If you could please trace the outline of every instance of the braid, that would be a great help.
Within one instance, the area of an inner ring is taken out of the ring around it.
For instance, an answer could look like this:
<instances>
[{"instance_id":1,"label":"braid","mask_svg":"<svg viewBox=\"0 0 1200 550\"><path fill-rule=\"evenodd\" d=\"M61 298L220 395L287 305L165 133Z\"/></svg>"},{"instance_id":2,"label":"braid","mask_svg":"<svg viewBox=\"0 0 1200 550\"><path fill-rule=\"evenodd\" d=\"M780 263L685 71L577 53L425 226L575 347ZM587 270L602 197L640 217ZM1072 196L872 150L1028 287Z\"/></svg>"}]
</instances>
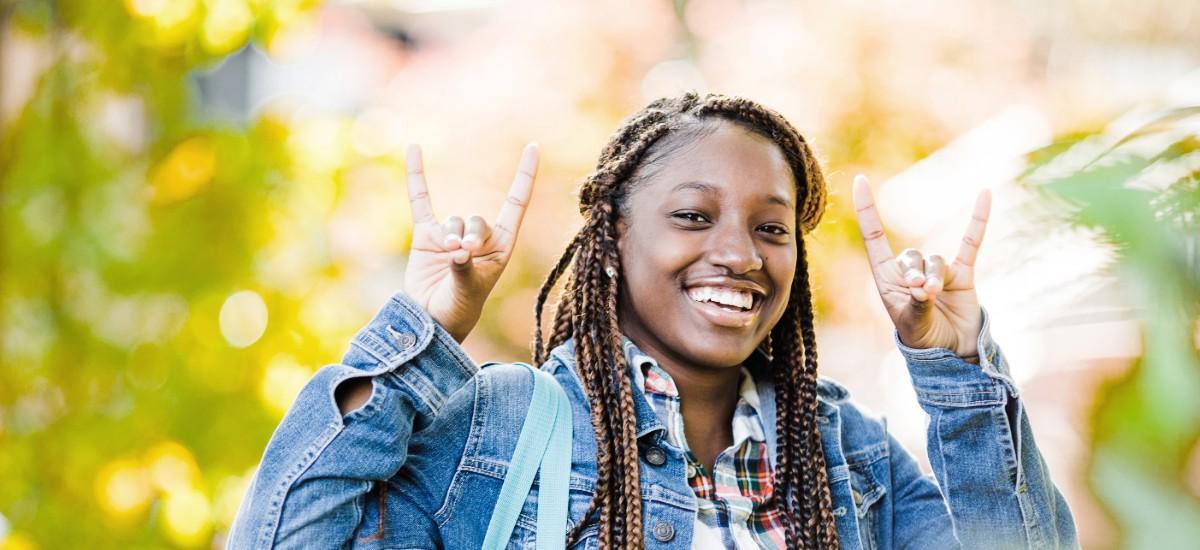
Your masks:
<instances>
[{"instance_id":1,"label":"braid","mask_svg":"<svg viewBox=\"0 0 1200 550\"><path fill-rule=\"evenodd\" d=\"M792 429L795 424L794 412L799 410L795 402L796 392L787 390L793 387L791 362L793 341L785 336L794 332L795 320L794 310L789 310L772 331L779 336L772 334L772 355L771 368L776 390L776 417L777 463L773 473L775 481L772 497L783 505L784 513L788 520L785 524L789 550L796 547L794 543L799 540L795 511L797 507L795 499L802 486L798 476L799 468L792 462L796 452L795 443L796 439Z\"/></svg>"},{"instance_id":2,"label":"braid","mask_svg":"<svg viewBox=\"0 0 1200 550\"><path fill-rule=\"evenodd\" d=\"M808 521L814 529L813 540L819 541L818 548L837 548L838 542L835 521L832 514L832 500L822 442L817 419L818 400L817 395L817 353L814 322L814 307L808 271L807 252L803 244L799 248L798 269L800 275L795 278L796 284L800 291L800 331L804 352L804 364L803 373L799 380L801 384L800 399L810 413L803 416L804 440L806 449L802 449L802 462L804 471L812 477L806 476L805 495L813 499L812 504L806 503L806 507L812 514Z\"/></svg>"},{"instance_id":3,"label":"braid","mask_svg":"<svg viewBox=\"0 0 1200 550\"><path fill-rule=\"evenodd\" d=\"M825 183L814 155L801 135L781 115L743 98L688 92L678 97L658 99L625 120L602 150L595 171L586 178L580 190L580 211L586 221L543 282L535 308L534 362L546 362L550 350L574 338L578 375L590 408L590 418L596 442L596 480L594 497L583 519L568 533L567 544L572 545L591 521L599 521L598 543L601 548L641 548L643 535L637 427L629 367L622 351L617 308L621 265L617 243L616 225L632 189L645 177L644 170L669 153L666 145L709 128L704 119L723 119L740 124L772 140L784 152L797 184L797 220L801 235L815 228L825 207ZM817 364L812 299L803 237L799 237L797 270L787 310L763 343L769 357L777 398L777 455L773 496L784 512L789 548L837 548L838 541L817 417ZM547 346L542 334L542 312L554 286L566 274L566 285L557 306ZM612 277L605 273L609 266L616 271Z\"/></svg>"},{"instance_id":4,"label":"braid","mask_svg":"<svg viewBox=\"0 0 1200 550\"><path fill-rule=\"evenodd\" d=\"M532 352L535 364L539 365L546 361L548 352L543 345L543 337L541 327L542 312L546 301L554 285L573 259L580 242L584 235L581 231L571 241L557 263L548 275L546 280L538 295L535 310L535 332ZM556 315L556 324L551 334L559 334L558 322L562 321ZM558 306L558 313L562 314L565 309Z\"/></svg>"},{"instance_id":5,"label":"braid","mask_svg":"<svg viewBox=\"0 0 1200 550\"><path fill-rule=\"evenodd\" d=\"M553 349L557 347L573 336L572 321L572 308L570 304L571 294L571 285L568 284L560 301L556 306L556 312L553 330L553 335L548 344L549 349Z\"/></svg>"}]
</instances>

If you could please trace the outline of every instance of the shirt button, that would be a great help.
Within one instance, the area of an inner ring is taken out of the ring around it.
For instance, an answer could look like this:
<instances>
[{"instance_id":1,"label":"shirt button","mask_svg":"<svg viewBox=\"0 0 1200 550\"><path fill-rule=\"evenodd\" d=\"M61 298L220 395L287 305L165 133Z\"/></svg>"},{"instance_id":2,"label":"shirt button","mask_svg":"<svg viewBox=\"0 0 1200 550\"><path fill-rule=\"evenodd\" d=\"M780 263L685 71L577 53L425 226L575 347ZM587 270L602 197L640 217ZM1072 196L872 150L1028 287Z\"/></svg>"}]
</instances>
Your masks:
<instances>
[{"instance_id":1,"label":"shirt button","mask_svg":"<svg viewBox=\"0 0 1200 550\"><path fill-rule=\"evenodd\" d=\"M673 539L675 532L673 527L669 522L661 521L654 525L652 532L655 539L661 542L667 542Z\"/></svg>"},{"instance_id":2,"label":"shirt button","mask_svg":"<svg viewBox=\"0 0 1200 550\"><path fill-rule=\"evenodd\" d=\"M696 468L692 463L688 463L686 469L686 474L689 479L697 476L698 472Z\"/></svg>"},{"instance_id":3,"label":"shirt button","mask_svg":"<svg viewBox=\"0 0 1200 550\"><path fill-rule=\"evenodd\" d=\"M647 449L646 454L646 458L647 462L655 466L661 466L665 464L667 460L666 453L659 447L655 446Z\"/></svg>"}]
</instances>

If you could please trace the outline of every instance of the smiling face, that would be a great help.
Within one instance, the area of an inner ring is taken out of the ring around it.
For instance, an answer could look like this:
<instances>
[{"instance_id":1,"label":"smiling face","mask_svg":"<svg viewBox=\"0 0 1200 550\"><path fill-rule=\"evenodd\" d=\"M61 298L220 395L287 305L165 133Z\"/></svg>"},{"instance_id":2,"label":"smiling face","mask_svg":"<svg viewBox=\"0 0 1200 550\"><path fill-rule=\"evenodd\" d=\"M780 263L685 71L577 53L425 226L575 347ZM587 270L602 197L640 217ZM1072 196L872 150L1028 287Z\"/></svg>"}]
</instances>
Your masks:
<instances>
[{"instance_id":1,"label":"smiling face","mask_svg":"<svg viewBox=\"0 0 1200 550\"><path fill-rule=\"evenodd\" d=\"M784 154L774 142L737 124L721 120L712 131L701 132L699 138L685 137L687 143L665 155L631 190L618 223L618 244L622 267L618 309L620 331L667 368L710 369L740 365L768 334L787 308L797 260L796 182Z\"/></svg>"}]
</instances>

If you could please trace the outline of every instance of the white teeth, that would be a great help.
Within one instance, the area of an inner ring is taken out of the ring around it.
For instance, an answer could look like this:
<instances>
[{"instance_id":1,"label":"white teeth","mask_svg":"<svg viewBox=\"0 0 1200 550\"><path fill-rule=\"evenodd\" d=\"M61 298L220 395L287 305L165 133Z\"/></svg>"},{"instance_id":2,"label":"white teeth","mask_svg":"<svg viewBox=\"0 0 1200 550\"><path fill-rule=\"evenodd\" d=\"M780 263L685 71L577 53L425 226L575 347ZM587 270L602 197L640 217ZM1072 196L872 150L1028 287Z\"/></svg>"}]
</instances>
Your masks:
<instances>
[{"instance_id":1,"label":"white teeth","mask_svg":"<svg viewBox=\"0 0 1200 550\"><path fill-rule=\"evenodd\" d=\"M710 301L726 305L733 306L749 310L753 305L753 297L750 292L726 288L701 286L688 289L688 293L691 298L698 302Z\"/></svg>"}]
</instances>

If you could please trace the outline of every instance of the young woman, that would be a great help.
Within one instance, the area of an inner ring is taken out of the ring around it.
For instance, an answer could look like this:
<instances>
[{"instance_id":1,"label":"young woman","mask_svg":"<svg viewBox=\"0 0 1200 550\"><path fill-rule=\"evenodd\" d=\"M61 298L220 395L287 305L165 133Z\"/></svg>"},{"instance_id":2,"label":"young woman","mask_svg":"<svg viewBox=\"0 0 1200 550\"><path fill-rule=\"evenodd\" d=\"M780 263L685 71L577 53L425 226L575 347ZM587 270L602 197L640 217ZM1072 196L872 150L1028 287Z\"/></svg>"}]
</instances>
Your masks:
<instances>
[{"instance_id":1,"label":"young woman","mask_svg":"<svg viewBox=\"0 0 1200 550\"><path fill-rule=\"evenodd\" d=\"M855 204L874 277L921 405L930 415L927 449L935 476L925 476L880 420L861 412L837 383L818 377L812 301L804 236L818 224L827 196L823 176L807 143L782 116L745 98L691 93L655 101L628 119L606 145L580 196L584 224L542 286L535 313L539 323L550 290L566 274L565 287L547 343L538 329L533 346L535 363L554 376L572 402L574 431L567 533L536 533L537 485L530 492L509 544L518 548L556 539L576 548L1053 548L1077 546L1071 514L1049 477L1002 353L989 335L987 314L976 298L973 267L990 209L990 195L981 193L955 261L910 249L893 256L865 180L854 181ZM537 147L527 147L506 203L493 225L476 216L438 221L432 209L418 149L408 151L408 189L415 227L403 288L355 338L342 363L322 368L304 389L272 438L229 537L231 548L479 548L528 408L533 380L525 366L503 363L475 364L458 345L476 325L488 295L511 256L536 173Z\"/></svg>"}]
</instances>

